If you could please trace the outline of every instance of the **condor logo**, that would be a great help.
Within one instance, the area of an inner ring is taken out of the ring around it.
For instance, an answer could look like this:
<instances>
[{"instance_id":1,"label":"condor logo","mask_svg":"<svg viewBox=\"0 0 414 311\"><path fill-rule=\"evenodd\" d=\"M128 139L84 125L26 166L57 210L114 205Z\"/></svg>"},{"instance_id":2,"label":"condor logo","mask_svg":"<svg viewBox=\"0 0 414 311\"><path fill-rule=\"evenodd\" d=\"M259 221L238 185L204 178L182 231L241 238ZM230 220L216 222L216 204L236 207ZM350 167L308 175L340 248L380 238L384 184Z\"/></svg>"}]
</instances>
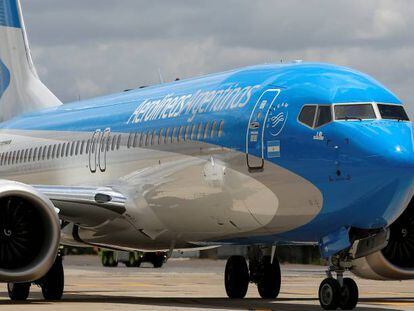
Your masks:
<instances>
[{"instance_id":1,"label":"condor logo","mask_svg":"<svg viewBox=\"0 0 414 311\"><path fill-rule=\"evenodd\" d=\"M2 61L0 59L0 100L5 91L8 87L10 82L10 73L9 71Z\"/></svg>"},{"instance_id":2,"label":"condor logo","mask_svg":"<svg viewBox=\"0 0 414 311\"><path fill-rule=\"evenodd\" d=\"M270 132L271 135L275 137L279 135L282 131L285 125L288 118L288 109L289 105L286 103L281 103L273 107L269 113L269 115L266 126Z\"/></svg>"}]
</instances>

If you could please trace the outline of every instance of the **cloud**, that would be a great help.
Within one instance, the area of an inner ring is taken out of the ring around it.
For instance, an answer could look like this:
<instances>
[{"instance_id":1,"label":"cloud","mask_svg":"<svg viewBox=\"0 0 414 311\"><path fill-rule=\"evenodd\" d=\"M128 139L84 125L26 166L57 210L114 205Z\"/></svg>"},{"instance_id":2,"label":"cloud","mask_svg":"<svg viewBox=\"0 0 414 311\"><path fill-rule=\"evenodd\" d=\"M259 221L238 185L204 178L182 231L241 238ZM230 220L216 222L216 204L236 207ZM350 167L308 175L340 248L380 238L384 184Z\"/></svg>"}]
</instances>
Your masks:
<instances>
[{"instance_id":1,"label":"cloud","mask_svg":"<svg viewBox=\"0 0 414 311\"><path fill-rule=\"evenodd\" d=\"M324 61L352 67L372 75L391 89L410 106L409 110L414 115L414 81L413 74L414 37L411 32L414 27L414 7L410 0L375 0L357 1L341 0L333 1L311 0L304 1L248 0L171 1L111 0L49 0L35 1L23 0L22 2L34 58L40 74L47 85L64 101L76 100L79 96L86 98L138 86L157 83L159 67L168 81L180 77L190 77L252 64L284 60L301 59L308 61Z\"/></svg>"}]
</instances>

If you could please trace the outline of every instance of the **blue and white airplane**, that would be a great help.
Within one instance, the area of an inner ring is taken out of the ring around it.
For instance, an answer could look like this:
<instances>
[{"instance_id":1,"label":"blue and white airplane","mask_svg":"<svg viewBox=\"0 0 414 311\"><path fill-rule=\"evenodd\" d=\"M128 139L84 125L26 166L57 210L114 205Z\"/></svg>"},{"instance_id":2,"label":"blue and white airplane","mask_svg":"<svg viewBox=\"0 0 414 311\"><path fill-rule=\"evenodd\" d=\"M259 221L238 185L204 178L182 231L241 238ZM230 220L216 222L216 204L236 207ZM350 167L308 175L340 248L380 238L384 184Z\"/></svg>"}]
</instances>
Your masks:
<instances>
[{"instance_id":1,"label":"blue and white airplane","mask_svg":"<svg viewBox=\"0 0 414 311\"><path fill-rule=\"evenodd\" d=\"M64 287L62 261L58 251L59 244L98 247L123 250L188 250L234 244L250 246L248 257L233 256L228 259L225 272L225 287L229 298L243 298L250 283L256 283L261 298L277 298L280 289L281 278L276 245L286 243L319 245L322 257L329 261L328 276L319 287L319 300L324 309L354 309L358 300L358 287L352 279L343 277L345 270L370 279L397 280L414 278L414 229L413 221L414 161L413 128L401 102L393 93L371 77L351 69L328 64L311 63L269 64L249 67L187 80L178 81L64 105L40 82L31 58L19 0L0 0L0 208L0 281L8 283L9 297L14 300L27 300L31 284L40 284L45 299L61 299Z\"/></svg>"}]
</instances>

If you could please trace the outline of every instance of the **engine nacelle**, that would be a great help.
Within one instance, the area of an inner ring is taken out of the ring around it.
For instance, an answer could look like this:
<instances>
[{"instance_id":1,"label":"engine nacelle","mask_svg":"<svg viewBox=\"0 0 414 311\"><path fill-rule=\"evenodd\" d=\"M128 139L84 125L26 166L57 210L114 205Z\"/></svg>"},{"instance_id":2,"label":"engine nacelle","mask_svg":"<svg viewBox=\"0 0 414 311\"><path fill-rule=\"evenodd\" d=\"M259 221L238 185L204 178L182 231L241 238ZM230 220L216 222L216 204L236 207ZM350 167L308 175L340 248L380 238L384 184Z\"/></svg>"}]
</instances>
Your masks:
<instances>
[{"instance_id":1,"label":"engine nacelle","mask_svg":"<svg viewBox=\"0 0 414 311\"><path fill-rule=\"evenodd\" d=\"M352 272L362 278L378 280L399 280L414 279L414 197L404 212L390 227L390 233L388 245L382 250L362 258L356 259L353 264Z\"/></svg>"},{"instance_id":2,"label":"engine nacelle","mask_svg":"<svg viewBox=\"0 0 414 311\"><path fill-rule=\"evenodd\" d=\"M58 251L60 240L60 223L53 203L45 196L29 185L6 180L0 180L0 282L23 282L34 281L44 276L49 270L53 264Z\"/></svg>"}]
</instances>

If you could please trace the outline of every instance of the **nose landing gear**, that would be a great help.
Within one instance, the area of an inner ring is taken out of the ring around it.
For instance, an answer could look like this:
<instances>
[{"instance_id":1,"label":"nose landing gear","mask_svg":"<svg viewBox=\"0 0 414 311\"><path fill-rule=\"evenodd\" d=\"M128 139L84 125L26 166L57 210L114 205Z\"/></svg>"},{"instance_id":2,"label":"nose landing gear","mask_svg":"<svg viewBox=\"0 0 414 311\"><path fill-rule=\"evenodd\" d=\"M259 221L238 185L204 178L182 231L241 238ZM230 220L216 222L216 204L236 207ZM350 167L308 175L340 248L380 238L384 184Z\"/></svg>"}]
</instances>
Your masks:
<instances>
[{"instance_id":1,"label":"nose landing gear","mask_svg":"<svg viewBox=\"0 0 414 311\"><path fill-rule=\"evenodd\" d=\"M353 279L349 278L343 278L344 268L337 266L331 266L327 272L327 277L320 285L318 294L321 307L326 310L335 310L339 308L343 310L353 310L356 306L358 302L359 294L358 287L356 283ZM337 277L335 280L332 273L336 271ZM341 263L347 266L346 261Z\"/></svg>"}]
</instances>

